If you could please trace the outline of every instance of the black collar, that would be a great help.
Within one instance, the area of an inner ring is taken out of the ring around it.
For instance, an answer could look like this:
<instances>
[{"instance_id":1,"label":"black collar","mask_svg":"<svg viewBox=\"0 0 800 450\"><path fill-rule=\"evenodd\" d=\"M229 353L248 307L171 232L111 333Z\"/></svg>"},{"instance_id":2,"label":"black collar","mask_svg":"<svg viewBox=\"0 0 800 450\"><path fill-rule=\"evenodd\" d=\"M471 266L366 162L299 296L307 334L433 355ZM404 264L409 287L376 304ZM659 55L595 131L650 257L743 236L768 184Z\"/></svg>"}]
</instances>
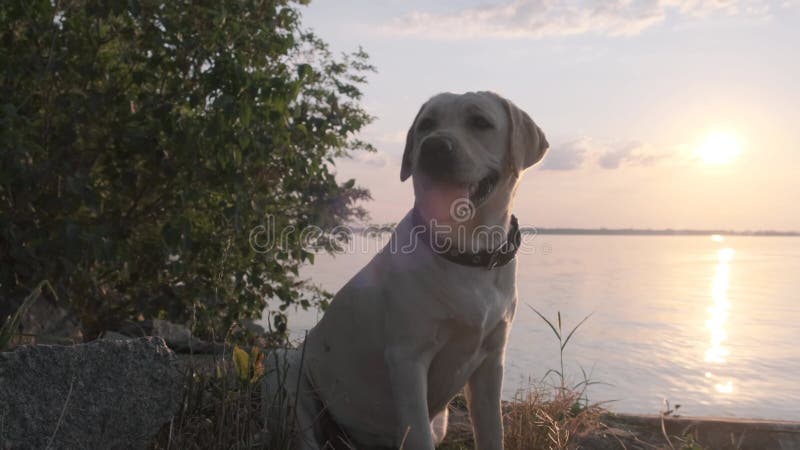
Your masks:
<instances>
[{"instance_id":1,"label":"black collar","mask_svg":"<svg viewBox=\"0 0 800 450\"><path fill-rule=\"evenodd\" d=\"M521 235L517 218L512 214L510 220L510 225L506 241L493 251L483 250L476 253L470 252L463 252L455 248L447 249L437 245L432 245L428 225L423 220L417 209L414 208L412 214L412 222L414 233L432 249L434 253L450 261L464 266L481 267L489 270L506 265L515 258L516 253L521 243Z\"/></svg>"}]
</instances>

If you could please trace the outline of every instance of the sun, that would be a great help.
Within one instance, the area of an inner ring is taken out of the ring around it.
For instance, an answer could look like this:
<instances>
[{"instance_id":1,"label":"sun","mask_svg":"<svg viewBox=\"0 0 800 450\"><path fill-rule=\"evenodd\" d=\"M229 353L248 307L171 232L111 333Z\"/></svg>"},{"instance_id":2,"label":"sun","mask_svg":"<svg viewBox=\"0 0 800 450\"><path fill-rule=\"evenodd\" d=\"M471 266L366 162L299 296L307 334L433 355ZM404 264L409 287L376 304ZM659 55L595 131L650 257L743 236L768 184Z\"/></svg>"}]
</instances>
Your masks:
<instances>
[{"instance_id":1,"label":"sun","mask_svg":"<svg viewBox=\"0 0 800 450\"><path fill-rule=\"evenodd\" d=\"M696 155L702 159L704 163L711 165L723 165L732 163L741 152L741 146L735 135L725 132L715 132L708 135L704 142L695 151Z\"/></svg>"}]
</instances>

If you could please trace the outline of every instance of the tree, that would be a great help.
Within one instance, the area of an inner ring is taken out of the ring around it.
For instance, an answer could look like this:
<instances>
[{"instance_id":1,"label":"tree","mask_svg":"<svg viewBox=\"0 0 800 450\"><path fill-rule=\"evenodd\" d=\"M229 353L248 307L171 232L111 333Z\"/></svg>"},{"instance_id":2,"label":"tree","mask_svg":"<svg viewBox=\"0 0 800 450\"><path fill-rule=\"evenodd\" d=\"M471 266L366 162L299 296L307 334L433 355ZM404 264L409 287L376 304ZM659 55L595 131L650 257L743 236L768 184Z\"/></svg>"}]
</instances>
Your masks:
<instances>
[{"instance_id":1,"label":"tree","mask_svg":"<svg viewBox=\"0 0 800 450\"><path fill-rule=\"evenodd\" d=\"M334 158L374 148L354 136L372 119L359 104L366 74L373 70L363 51L334 58L324 42L301 27L296 3L289 0L8 0L0 4L0 299L22 299L40 280L47 279L80 317L88 339L125 321L157 317L190 324L204 336L222 332L236 319L261 316L267 297L279 298L283 306L325 301L325 296L303 284L297 277L299 265L313 261L313 254L302 243L299 231L312 224L326 229L366 215L358 202L370 196L351 180L339 184L333 173ZM279 229L294 227L276 247L256 253L249 242L250 230L267 223ZM275 325L282 331L286 319L278 314ZM333 251L333 241L322 239L322 247Z\"/></svg>"}]
</instances>

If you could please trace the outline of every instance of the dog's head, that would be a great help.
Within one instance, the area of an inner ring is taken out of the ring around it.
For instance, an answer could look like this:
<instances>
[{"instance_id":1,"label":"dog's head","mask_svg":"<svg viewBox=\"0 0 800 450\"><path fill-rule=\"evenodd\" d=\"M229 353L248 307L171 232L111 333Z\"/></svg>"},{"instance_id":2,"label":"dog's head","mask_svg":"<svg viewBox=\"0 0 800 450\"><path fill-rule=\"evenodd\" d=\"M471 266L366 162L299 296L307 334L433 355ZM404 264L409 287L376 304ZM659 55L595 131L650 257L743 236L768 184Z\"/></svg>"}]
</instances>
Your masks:
<instances>
[{"instance_id":1,"label":"dog's head","mask_svg":"<svg viewBox=\"0 0 800 450\"><path fill-rule=\"evenodd\" d=\"M460 95L448 93L436 95L422 106L408 132L402 163L401 180L404 181L413 175L416 204L426 218L447 222L452 216L454 203L465 199L474 210L472 214L483 212L494 217L498 213L507 213L521 172L541 159L549 146L542 131L527 114L508 100L490 92L478 92Z\"/></svg>"}]
</instances>

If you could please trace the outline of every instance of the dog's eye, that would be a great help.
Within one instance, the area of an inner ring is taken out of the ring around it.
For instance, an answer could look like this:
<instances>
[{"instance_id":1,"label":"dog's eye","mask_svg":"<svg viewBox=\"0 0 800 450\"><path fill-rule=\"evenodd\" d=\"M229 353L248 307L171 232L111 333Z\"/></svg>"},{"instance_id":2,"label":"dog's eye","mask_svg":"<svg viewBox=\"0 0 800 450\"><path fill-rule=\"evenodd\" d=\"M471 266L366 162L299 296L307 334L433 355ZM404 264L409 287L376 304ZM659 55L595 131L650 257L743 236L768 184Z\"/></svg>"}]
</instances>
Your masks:
<instances>
[{"instance_id":1,"label":"dog's eye","mask_svg":"<svg viewBox=\"0 0 800 450\"><path fill-rule=\"evenodd\" d=\"M494 125L490 122L483 116L472 116L470 119L470 125L474 128L482 130L486 130L494 128Z\"/></svg>"},{"instance_id":2,"label":"dog's eye","mask_svg":"<svg viewBox=\"0 0 800 450\"><path fill-rule=\"evenodd\" d=\"M423 118L419 123L417 127L417 131L424 132L429 131L434 128L435 124L434 120L433 120L429 118Z\"/></svg>"}]
</instances>

